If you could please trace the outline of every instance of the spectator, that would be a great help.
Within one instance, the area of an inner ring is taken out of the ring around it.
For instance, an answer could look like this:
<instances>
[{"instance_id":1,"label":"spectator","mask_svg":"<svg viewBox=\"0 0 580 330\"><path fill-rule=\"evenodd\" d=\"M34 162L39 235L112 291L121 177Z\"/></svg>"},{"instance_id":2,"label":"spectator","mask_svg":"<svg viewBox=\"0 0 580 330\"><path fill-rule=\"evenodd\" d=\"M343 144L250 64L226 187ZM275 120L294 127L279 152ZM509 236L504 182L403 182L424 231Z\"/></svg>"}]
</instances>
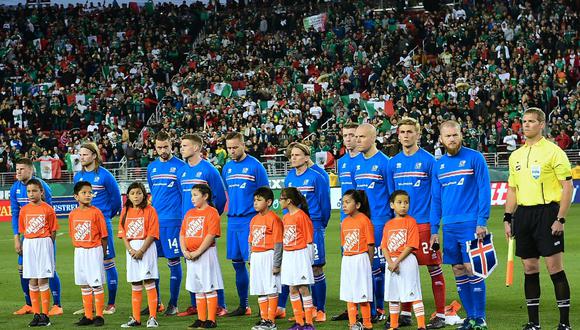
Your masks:
<instances>
[{"instance_id":1,"label":"spectator","mask_svg":"<svg viewBox=\"0 0 580 330\"><path fill-rule=\"evenodd\" d=\"M565 130L561 130L560 132L561 133L556 136L555 141L559 147L563 150L566 150L572 144L572 140L570 138L566 133Z\"/></svg>"},{"instance_id":2,"label":"spectator","mask_svg":"<svg viewBox=\"0 0 580 330\"><path fill-rule=\"evenodd\" d=\"M517 149L517 135L513 133L512 129L507 129L507 133L505 137L503 138L503 142L506 146L507 151L511 153Z\"/></svg>"}]
</instances>

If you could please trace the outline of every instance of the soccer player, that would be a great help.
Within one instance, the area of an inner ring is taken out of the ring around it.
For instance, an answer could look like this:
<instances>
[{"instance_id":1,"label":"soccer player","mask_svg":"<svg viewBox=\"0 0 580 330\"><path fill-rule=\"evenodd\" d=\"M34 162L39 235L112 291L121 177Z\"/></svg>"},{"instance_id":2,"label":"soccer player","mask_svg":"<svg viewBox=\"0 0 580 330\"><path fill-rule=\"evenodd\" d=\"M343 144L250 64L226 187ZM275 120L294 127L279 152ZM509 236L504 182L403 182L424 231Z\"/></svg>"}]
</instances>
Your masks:
<instances>
[{"instance_id":1,"label":"soccer player","mask_svg":"<svg viewBox=\"0 0 580 330\"><path fill-rule=\"evenodd\" d=\"M165 132L161 131L155 136L155 148L159 157L147 167L147 179L152 197L152 205L157 212L159 219L159 238L156 242L159 256L165 257L170 271L170 299L164 314L166 316L176 315L178 311L177 304L182 278L182 268L180 258L182 256L179 244L179 234L181 223L182 209L181 192L178 186L177 171L186 163L172 155L171 137ZM156 287L159 305L158 313L162 306L159 294L159 280L156 280ZM142 314L150 314L145 309Z\"/></svg>"},{"instance_id":2,"label":"soccer player","mask_svg":"<svg viewBox=\"0 0 580 330\"><path fill-rule=\"evenodd\" d=\"M80 181L86 181L92 184L94 194L93 205L99 209L103 214L107 225L108 237L108 244L105 253L104 265L105 269L109 294L107 306L103 314L112 314L116 312L115 302L118 285L118 274L115 263L114 233L112 227L112 218L120 212L122 205L121 195L118 184L112 174L107 170L101 166L102 162L100 153L96 144L92 142L82 144L79 152L81 164L83 169L75 175L73 180L75 184ZM84 309L83 309L74 313L84 314Z\"/></svg>"},{"instance_id":3,"label":"soccer player","mask_svg":"<svg viewBox=\"0 0 580 330\"><path fill-rule=\"evenodd\" d=\"M365 123L359 126L356 130L357 149L361 154L355 158L353 164L354 170L353 174L357 190L364 190L368 198L371 211L371 221L374 227L375 243L375 251L372 268L373 270L373 280L374 300L370 307L374 322L384 319L384 274L385 260L379 247L381 242L384 224L391 218L391 211L388 204L389 193L387 179L387 169L389 160L387 156L377 149L376 144L376 128L370 124Z\"/></svg>"},{"instance_id":4,"label":"soccer player","mask_svg":"<svg viewBox=\"0 0 580 330\"><path fill-rule=\"evenodd\" d=\"M446 149L446 153L435 163L432 173L432 194L430 215L431 223L431 248L434 243L439 243L439 230L441 218L443 222L443 264L451 264L455 276L458 294L467 313L467 317L462 325L458 329L464 330L471 329L479 330L488 329L485 320L486 288L484 279L473 275L469 257L466 251L466 242L474 239L474 233L481 240L487 233L487 221L489 217L491 204L491 191L489 174L487 165L481 153L462 146L461 126L456 121L445 121L440 126L440 140Z\"/></svg>"},{"instance_id":5,"label":"soccer player","mask_svg":"<svg viewBox=\"0 0 580 330\"><path fill-rule=\"evenodd\" d=\"M216 291L224 287L215 241L221 235L220 224L220 217L212 201L212 192L209 186L205 184L196 184L191 189L191 200L195 206L187 212L184 218L180 233L180 242L187 265L186 290L197 293L198 319L187 329L216 328L216 317L218 306L218 299Z\"/></svg>"},{"instance_id":6,"label":"soccer player","mask_svg":"<svg viewBox=\"0 0 580 330\"><path fill-rule=\"evenodd\" d=\"M347 152L338 160L338 173L342 197L349 190L356 188L353 174L354 170L353 166L355 157L357 157L359 153L356 147L356 130L358 127L358 123L348 123L344 125L342 131L343 143ZM341 207L341 222L347 216Z\"/></svg>"},{"instance_id":7,"label":"soccer player","mask_svg":"<svg viewBox=\"0 0 580 330\"><path fill-rule=\"evenodd\" d=\"M387 175L389 187L389 191L402 190L408 193L412 202L409 209L408 214L416 220L419 230L419 248L414 252L420 265L427 266L431 279L432 289L435 301L437 315L427 325L427 329L439 329L445 327L445 281L441 267L441 252L431 250L430 241L431 231L429 217L429 212L431 200L431 173L436 159L431 154L418 146L421 131L418 122L411 118L404 118L398 122L398 137L403 149L390 160ZM411 325L411 304L407 303L401 306L400 326Z\"/></svg>"},{"instance_id":8,"label":"soccer player","mask_svg":"<svg viewBox=\"0 0 580 330\"><path fill-rule=\"evenodd\" d=\"M317 322L322 322L326 321L326 314L324 309L326 288L325 276L323 272L323 267L325 264L325 248L324 241L325 229L330 218L330 190L327 182L322 175L309 166L310 155L310 151L308 147L299 143L294 143L290 150L290 160L292 168L285 179L285 187L293 187L298 189L306 198L310 212L310 217L313 223L314 231L313 245L314 251L313 270L314 278L313 293L313 301L317 309L315 318ZM278 315L284 313L283 308L285 307L287 295L287 289L284 288L279 301L279 305L282 309Z\"/></svg>"},{"instance_id":9,"label":"soccer player","mask_svg":"<svg viewBox=\"0 0 580 330\"><path fill-rule=\"evenodd\" d=\"M386 272L384 298L389 302L390 324L390 330L395 330L399 328L399 312L401 303L411 303L417 319L418 330L425 330L425 314L423 305L418 261L414 253L419 247L419 230L415 219L408 215L410 201L408 192L396 189L390 197L390 206L394 211L395 217L385 224L381 246L388 266Z\"/></svg>"},{"instance_id":10,"label":"soccer player","mask_svg":"<svg viewBox=\"0 0 580 330\"><path fill-rule=\"evenodd\" d=\"M40 181L43 187L45 201L50 205L52 201L51 189L44 181L33 175L33 164L31 160L27 158L21 158L15 162L16 170L16 181L12 186L10 190L10 198L12 217L12 225L14 236L15 249L18 256L18 267L20 278L21 286L25 299L25 305L13 313L15 315L32 314L32 307L29 294L29 280L22 277L22 242L18 228L18 221L21 208L29 203L26 188L26 183L33 178ZM48 316L62 315L63 311L60 302L60 279L56 271L53 278L49 278L49 284L53 299L54 304L48 313Z\"/></svg>"},{"instance_id":11,"label":"soccer player","mask_svg":"<svg viewBox=\"0 0 580 330\"><path fill-rule=\"evenodd\" d=\"M29 327L44 326L50 326L50 321L47 315L49 306L50 298L48 279L54 276L55 266L54 243L58 226L55 211L50 205L43 201L44 190L41 182L36 179L31 179L26 183L27 195L29 199L29 203L22 208L18 220L19 232L23 233L25 239L22 244L23 266L23 278L29 279L29 289L32 306L32 311L34 314L33 320L29 323Z\"/></svg>"},{"instance_id":12,"label":"soccer player","mask_svg":"<svg viewBox=\"0 0 580 330\"><path fill-rule=\"evenodd\" d=\"M540 295L539 256L543 257L555 291L556 300L560 315L558 330L571 330L569 319L570 301L570 288L563 265L564 243L564 227L565 219L571 203L573 189L571 166L566 154L556 145L545 139L542 135L546 122L545 113L539 108L530 108L523 114L523 131L526 138L525 144L509 156L509 188L505 208L504 222L506 237L516 236L516 255L522 259L525 277L524 288L527 306L529 322L524 326L524 330L540 330L539 313ZM513 216L513 231L511 226Z\"/></svg>"},{"instance_id":13,"label":"soccer player","mask_svg":"<svg viewBox=\"0 0 580 330\"><path fill-rule=\"evenodd\" d=\"M255 158L245 152L244 136L239 133L229 133L226 137L226 146L228 154L231 160L226 163L222 172L223 178L226 185L229 199L226 243L227 247L227 259L231 260L236 274L236 285L239 298L239 307L228 314L228 316L234 316L251 315L251 310L248 304L249 277L246 264L249 259L249 245L248 240L251 220L257 213L253 206L254 192L260 187L269 185L268 177L264 166Z\"/></svg>"},{"instance_id":14,"label":"soccer player","mask_svg":"<svg viewBox=\"0 0 580 330\"><path fill-rule=\"evenodd\" d=\"M121 214L119 224L118 237L122 239L126 248L127 272L127 281L131 283L132 291L132 315L127 323L120 326L124 328L141 326L141 315L142 291L144 287L147 295L149 317L146 328L158 328L157 315L157 294L155 288L155 281L158 277L157 250L155 242L159 237L159 227L158 216L155 209L148 202L146 188L141 182L132 182L127 189L127 200Z\"/></svg>"},{"instance_id":15,"label":"soccer player","mask_svg":"<svg viewBox=\"0 0 580 330\"><path fill-rule=\"evenodd\" d=\"M212 192L212 202L220 215L223 213L226 203L226 188L218 171L210 162L202 158L201 153L203 149L203 140L198 134L186 134L181 138L180 151L185 164L177 171L177 184L182 196L181 200L182 204L182 218L191 209L195 206L192 201L191 196L191 190L194 185L199 184L205 184L209 186ZM197 313L195 293L190 291L191 306L184 312L178 313L178 316L189 316ZM227 314L225 307L225 298L222 288L218 292L218 316L223 316Z\"/></svg>"},{"instance_id":16,"label":"soccer player","mask_svg":"<svg viewBox=\"0 0 580 330\"><path fill-rule=\"evenodd\" d=\"M104 291L103 286L105 279L105 270L102 262L107 245L107 238L108 234L104 217L99 209L91 205L93 198L92 185L86 181L81 181L74 185L74 198L80 205L69 214L69 233L75 248L74 257L74 266L75 284L81 286L82 297L84 310L84 316L74 325L81 326L104 326L103 314L104 306ZM95 299L95 305L96 317L93 318L93 294Z\"/></svg>"}]
</instances>

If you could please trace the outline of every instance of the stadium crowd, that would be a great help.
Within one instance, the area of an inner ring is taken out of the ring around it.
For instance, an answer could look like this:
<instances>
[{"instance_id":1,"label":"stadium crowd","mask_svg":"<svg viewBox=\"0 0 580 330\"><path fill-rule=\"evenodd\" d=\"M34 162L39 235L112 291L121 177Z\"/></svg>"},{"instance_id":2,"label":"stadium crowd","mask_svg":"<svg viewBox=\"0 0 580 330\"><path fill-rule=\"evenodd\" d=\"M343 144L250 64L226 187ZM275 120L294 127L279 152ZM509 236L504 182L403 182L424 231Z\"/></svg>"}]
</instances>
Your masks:
<instances>
[{"instance_id":1,"label":"stadium crowd","mask_svg":"<svg viewBox=\"0 0 580 330\"><path fill-rule=\"evenodd\" d=\"M310 1L257 1L249 5L232 3L225 7L162 4L153 7L82 7L30 9L0 9L3 26L0 36L0 172L10 171L11 164L21 156L66 158L66 153L74 154L84 139L97 141L104 159L115 162L126 156L130 166L145 166L156 157L151 141L153 133L164 127L173 136L176 149L179 136L188 132L204 132L208 148L206 156L220 167L227 160L222 141L227 131L240 131L246 138L249 154L265 158L282 152L289 143L306 139L313 152L328 151L338 159L344 152L338 129L348 121L372 123L379 128L378 147L391 157L398 152L395 123L403 116L418 118L423 130L420 146L433 153L439 153L438 124L447 119L457 119L462 125L466 145L483 152L512 151L522 142L521 115L529 106L538 106L548 114L549 137L563 149L580 149L580 110L577 103L580 74L580 45L578 35L578 11L573 1L546 1L466 2L453 8L445 6L436 12L379 11L380 1L350 1L314 3ZM304 28L303 18L326 13L325 31Z\"/></svg>"}]
</instances>

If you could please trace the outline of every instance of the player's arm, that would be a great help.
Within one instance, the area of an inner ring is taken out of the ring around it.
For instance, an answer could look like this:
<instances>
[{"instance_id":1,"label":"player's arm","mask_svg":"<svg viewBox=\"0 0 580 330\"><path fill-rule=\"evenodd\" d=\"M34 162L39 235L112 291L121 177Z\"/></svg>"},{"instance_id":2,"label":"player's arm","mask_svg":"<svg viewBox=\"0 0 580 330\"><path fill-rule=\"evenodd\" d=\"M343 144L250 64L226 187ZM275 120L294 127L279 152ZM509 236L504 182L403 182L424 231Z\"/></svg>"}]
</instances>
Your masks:
<instances>
[{"instance_id":1,"label":"player's arm","mask_svg":"<svg viewBox=\"0 0 580 330\"><path fill-rule=\"evenodd\" d=\"M122 199L120 189L118 184L115 180L112 174L108 173L107 178L105 182L106 189L109 193L109 200L111 212L111 216L118 214L122 207ZM147 198L147 196L144 197Z\"/></svg>"},{"instance_id":2,"label":"player's arm","mask_svg":"<svg viewBox=\"0 0 580 330\"><path fill-rule=\"evenodd\" d=\"M382 246L382 248L383 254L387 263L387 268L392 272L398 272L397 265L392 259L392 258L388 250L389 249L384 246ZM373 250L373 255L371 258L371 265L372 263L372 259L374 256L374 248Z\"/></svg>"},{"instance_id":3,"label":"player's arm","mask_svg":"<svg viewBox=\"0 0 580 330\"><path fill-rule=\"evenodd\" d=\"M475 176L478 188L478 213L476 234L481 240L487 233L487 222L489 218L491 207L491 186L489 172L486 162L481 153L477 153L477 157L475 161Z\"/></svg>"},{"instance_id":4,"label":"player's arm","mask_svg":"<svg viewBox=\"0 0 580 330\"><path fill-rule=\"evenodd\" d=\"M56 237L56 233L58 229L59 228L58 223L54 209L51 207L49 207L49 212L47 212L47 216L48 222L50 225L51 237L54 244Z\"/></svg>"},{"instance_id":5,"label":"player's arm","mask_svg":"<svg viewBox=\"0 0 580 330\"><path fill-rule=\"evenodd\" d=\"M183 256L187 259L191 260L192 258L190 254L191 252L187 250L185 240L185 238L183 234L180 234L179 237L180 245L182 252Z\"/></svg>"},{"instance_id":6,"label":"player's arm","mask_svg":"<svg viewBox=\"0 0 580 330\"><path fill-rule=\"evenodd\" d=\"M278 242L274 244L274 253L273 274L275 275L279 273L280 273L281 265L282 261L283 247L283 243L279 242Z\"/></svg>"},{"instance_id":7,"label":"player's arm","mask_svg":"<svg viewBox=\"0 0 580 330\"><path fill-rule=\"evenodd\" d=\"M431 194L430 217L431 237L430 241L430 245L431 249L435 242L439 243L439 231L442 212L441 205L441 185L439 180L437 176L437 172L433 171L431 182Z\"/></svg>"},{"instance_id":8,"label":"player's arm","mask_svg":"<svg viewBox=\"0 0 580 330\"><path fill-rule=\"evenodd\" d=\"M226 191L226 187L218 171L212 166L213 171L213 175L211 175L210 180L210 187L215 187L215 189L211 189L214 196L214 202L218 211L220 215L224 212L227 200Z\"/></svg>"},{"instance_id":9,"label":"player's arm","mask_svg":"<svg viewBox=\"0 0 580 330\"><path fill-rule=\"evenodd\" d=\"M262 164L261 163L257 163L256 170L256 183L257 187L268 186L269 188L269 179L266 170Z\"/></svg>"},{"instance_id":10,"label":"player's arm","mask_svg":"<svg viewBox=\"0 0 580 330\"><path fill-rule=\"evenodd\" d=\"M14 244L15 250L17 254L22 254L22 246L19 232L20 220L20 207L17 200L16 191L13 186L10 192L10 201L12 217L12 226L14 238Z\"/></svg>"},{"instance_id":11,"label":"player's arm","mask_svg":"<svg viewBox=\"0 0 580 330\"><path fill-rule=\"evenodd\" d=\"M371 264L372 266L373 261L375 248L375 244L368 244L367 249L367 253Z\"/></svg>"},{"instance_id":12,"label":"player's arm","mask_svg":"<svg viewBox=\"0 0 580 330\"><path fill-rule=\"evenodd\" d=\"M46 182L42 181L41 181L43 186L44 192L44 197L45 202L52 206L52 192L50 187Z\"/></svg>"},{"instance_id":13,"label":"player's arm","mask_svg":"<svg viewBox=\"0 0 580 330\"><path fill-rule=\"evenodd\" d=\"M394 172L392 168L391 169L393 161L389 161L386 169L385 178L386 183L387 181L388 196L390 196L390 194L396 190L395 187L395 183L393 175L394 175Z\"/></svg>"},{"instance_id":14,"label":"player's arm","mask_svg":"<svg viewBox=\"0 0 580 330\"><path fill-rule=\"evenodd\" d=\"M402 252L399 256L394 262L397 266L398 269L399 264L412 253L415 248L411 246L406 246Z\"/></svg>"},{"instance_id":15,"label":"player's arm","mask_svg":"<svg viewBox=\"0 0 580 330\"><path fill-rule=\"evenodd\" d=\"M216 235L209 233L209 234L205 236L201 244L198 249L192 252L191 255L192 259L194 260L198 258L210 248L215 241Z\"/></svg>"},{"instance_id":16,"label":"player's arm","mask_svg":"<svg viewBox=\"0 0 580 330\"><path fill-rule=\"evenodd\" d=\"M505 211L503 220L504 224L504 229L505 235L508 240L513 235L512 230L512 217L517 207L516 175L517 175L512 161L512 157L510 155L509 166L508 189L506 197L506 202L504 208Z\"/></svg>"},{"instance_id":17,"label":"player's arm","mask_svg":"<svg viewBox=\"0 0 580 330\"><path fill-rule=\"evenodd\" d=\"M318 200L320 201L321 215L323 223L323 227L326 228L330 219L331 210L330 193L330 189L322 175L319 175L316 181L316 185L315 190L318 196Z\"/></svg>"},{"instance_id":18,"label":"player's arm","mask_svg":"<svg viewBox=\"0 0 580 330\"><path fill-rule=\"evenodd\" d=\"M561 196L559 205L558 218L564 218L566 217L570 207L574 188L573 187L571 168L570 163L564 151L558 150L553 161L553 165L556 176L562 186ZM564 225L555 219L552 228L552 234L559 235L564 231Z\"/></svg>"},{"instance_id":19,"label":"player's arm","mask_svg":"<svg viewBox=\"0 0 580 330\"><path fill-rule=\"evenodd\" d=\"M154 236L148 235L144 241L144 242L141 248L140 249L135 251L134 258L138 260L142 259L142 258L144 254L155 240L156 239Z\"/></svg>"}]
</instances>

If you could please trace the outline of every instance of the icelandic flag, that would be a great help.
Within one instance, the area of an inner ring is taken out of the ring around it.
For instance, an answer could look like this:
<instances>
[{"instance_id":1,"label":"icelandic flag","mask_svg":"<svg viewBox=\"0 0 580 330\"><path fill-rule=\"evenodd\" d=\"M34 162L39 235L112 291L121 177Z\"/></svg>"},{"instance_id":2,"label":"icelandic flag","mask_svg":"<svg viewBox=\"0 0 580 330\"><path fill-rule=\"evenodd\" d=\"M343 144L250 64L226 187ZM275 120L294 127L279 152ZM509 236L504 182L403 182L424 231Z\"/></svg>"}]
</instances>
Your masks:
<instances>
[{"instance_id":1,"label":"icelandic flag","mask_svg":"<svg viewBox=\"0 0 580 330\"><path fill-rule=\"evenodd\" d=\"M467 251L474 275L484 278L487 278L497 266L497 258L495 249L493 245L493 237L491 233L489 233L482 239L475 239L466 242Z\"/></svg>"}]
</instances>

